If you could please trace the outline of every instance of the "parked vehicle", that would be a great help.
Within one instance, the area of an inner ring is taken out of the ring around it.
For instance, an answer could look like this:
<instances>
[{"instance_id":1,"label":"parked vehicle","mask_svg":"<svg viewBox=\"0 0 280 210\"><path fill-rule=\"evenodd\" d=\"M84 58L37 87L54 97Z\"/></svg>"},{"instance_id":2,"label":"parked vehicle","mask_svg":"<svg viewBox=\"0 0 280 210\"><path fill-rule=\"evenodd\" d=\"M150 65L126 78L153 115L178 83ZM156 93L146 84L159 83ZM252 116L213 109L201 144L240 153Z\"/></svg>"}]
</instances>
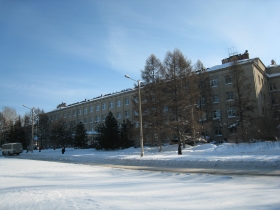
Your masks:
<instances>
[{"instance_id":1,"label":"parked vehicle","mask_svg":"<svg viewBox=\"0 0 280 210\"><path fill-rule=\"evenodd\" d=\"M3 144L2 147L2 155L11 155L15 154L19 155L21 152L22 154L23 148L21 143L6 143L8 144Z\"/></svg>"}]
</instances>

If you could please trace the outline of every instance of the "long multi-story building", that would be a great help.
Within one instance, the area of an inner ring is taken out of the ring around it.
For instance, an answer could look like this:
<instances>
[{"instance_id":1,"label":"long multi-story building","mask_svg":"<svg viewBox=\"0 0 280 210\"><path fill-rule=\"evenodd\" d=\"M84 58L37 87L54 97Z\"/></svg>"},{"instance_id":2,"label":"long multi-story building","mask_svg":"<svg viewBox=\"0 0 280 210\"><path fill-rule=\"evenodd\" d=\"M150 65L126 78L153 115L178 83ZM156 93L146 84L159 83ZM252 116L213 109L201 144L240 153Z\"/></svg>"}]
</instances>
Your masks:
<instances>
[{"instance_id":1,"label":"long multi-story building","mask_svg":"<svg viewBox=\"0 0 280 210\"><path fill-rule=\"evenodd\" d=\"M252 117L274 116L279 118L279 110L273 109L273 106L279 104L280 92L280 66L273 61L267 68L259 58L254 58L250 59L248 51L243 54L235 55L222 60L222 64L206 69L210 79L210 85L212 94L213 110L211 114L213 119L212 128L207 132L211 139L219 140L229 137L231 133L236 133L235 127L237 114L234 108L229 105L234 98L235 91L233 87L233 83L230 71L233 59L237 59L239 64L244 70L252 89L250 98L254 101L255 110L251 114ZM123 120L128 119L137 124L135 121L137 113L134 109L132 101L136 94L137 89L130 88L122 91L103 95L87 100L67 105L64 102L57 106L57 109L47 113L51 123L52 122L59 119L64 119L70 125L74 126L80 121L84 123L89 135L94 134L97 124L103 122L110 111L111 111L120 124Z\"/></svg>"}]
</instances>

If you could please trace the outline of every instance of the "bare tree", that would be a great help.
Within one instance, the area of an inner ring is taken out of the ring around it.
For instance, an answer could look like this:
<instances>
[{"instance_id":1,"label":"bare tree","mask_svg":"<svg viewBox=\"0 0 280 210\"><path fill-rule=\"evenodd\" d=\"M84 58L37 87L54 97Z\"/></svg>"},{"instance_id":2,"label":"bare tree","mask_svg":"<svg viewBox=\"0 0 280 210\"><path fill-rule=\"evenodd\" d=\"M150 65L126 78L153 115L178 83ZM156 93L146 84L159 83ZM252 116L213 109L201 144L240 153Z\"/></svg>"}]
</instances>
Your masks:
<instances>
[{"instance_id":1,"label":"bare tree","mask_svg":"<svg viewBox=\"0 0 280 210\"><path fill-rule=\"evenodd\" d=\"M234 96L234 100L230 105L230 106L236 109L236 112L239 117L239 120L238 125L240 128L239 132L244 142L245 141L249 139L246 135L246 129L245 125L250 121L250 115L247 115L248 112L253 112L254 108L255 110L254 100L252 100L251 95L252 89L251 85L248 81L248 77L245 72L241 65L238 64L238 61L234 60L230 69L230 76L232 76L233 86L233 87L235 91ZM247 120L246 124L243 122Z\"/></svg>"},{"instance_id":2,"label":"bare tree","mask_svg":"<svg viewBox=\"0 0 280 210\"><path fill-rule=\"evenodd\" d=\"M164 121L165 123L164 114L164 93L162 88L164 84L162 80L162 71L163 67L159 59L157 59L155 55L152 54L146 61L145 69L141 71L142 81L143 79L144 86L141 91L142 104L142 108L143 118L145 123L144 127L144 131L146 138L150 138L152 142L156 142L159 146L159 151L162 152L162 144L164 136Z\"/></svg>"},{"instance_id":3,"label":"bare tree","mask_svg":"<svg viewBox=\"0 0 280 210\"><path fill-rule=\"evenodd\" d=\"M16 110L13 108L11 108L6 106L2 108L2 112L0 112L0 143L2 143L2 144L9 141L13 126L16 121L17 117Z\"/></svg>"},{"instance_id":4,"label":"bare tree","mask_svg":"<svg viewBox=\"0 0 280 210\"><path fill-rule=\"evenodd\" d=\"M187 99L188 95L187 93L190 89L192 83L189 83L190 79L192 75L192 70L191 61L187 60L181 52L177 48L172 52L167 52L164 61L164 78L166 82L165 85L165 98L169 111L169 115L168 119L169 123L169 128L171 129L171 133L174 133L176 137L179 141L178 140L179 145L183 137L185 132L187 120L188 120L186 111L187 111L186 107L188 106L190 101Z\"/></svg>"},{"instance_id":5,"label":"bare tree","mask_svg":"<svg viewBox=\"0 0 280 210\"><path fill-rule=\"evenodd\" d=\"M194 66L194 70L198 77L199 91L198 107L199 111L198 110L199 124L202 126L198 126L197 130L198 130L202 137L203 135L205 140L206 140L207 130L211 127L212 121L212 107L213 109L212 102L212 93L210 85L209 74L206 70L203 64L199 59L195 64Z\"/></svg>"},{"instance_id":6,"label":"bare tree","mask_svg":"<svg viewBox=\"0 0 280 210\"><path fill-rule=\"evenodd\" d=\"M4 106L2 109L2 114L6 121L13 124L16 120L18 116L15 109L10 107Z\"/></svg>"}]
</instances>

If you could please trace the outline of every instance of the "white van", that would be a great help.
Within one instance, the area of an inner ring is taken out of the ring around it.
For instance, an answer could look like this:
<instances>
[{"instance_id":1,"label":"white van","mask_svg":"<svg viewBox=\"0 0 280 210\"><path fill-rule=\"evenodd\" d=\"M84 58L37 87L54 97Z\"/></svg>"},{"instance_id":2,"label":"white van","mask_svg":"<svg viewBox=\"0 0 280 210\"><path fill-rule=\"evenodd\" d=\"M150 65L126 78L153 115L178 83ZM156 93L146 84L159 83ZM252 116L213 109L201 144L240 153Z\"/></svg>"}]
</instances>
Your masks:
<instances>
[{"instance_id":1,"label":"white van","mask_svg":"<svg viewBox=\"0 0 280 210\"><path fill-rule=\"evenodd\" d=\"M11 155L15 154L19 155L21 152L22 154L23 148L21 143L6 143L8 144L3 144L2 147L2 154L5 155Z\"/></svg>"}]
</instances>

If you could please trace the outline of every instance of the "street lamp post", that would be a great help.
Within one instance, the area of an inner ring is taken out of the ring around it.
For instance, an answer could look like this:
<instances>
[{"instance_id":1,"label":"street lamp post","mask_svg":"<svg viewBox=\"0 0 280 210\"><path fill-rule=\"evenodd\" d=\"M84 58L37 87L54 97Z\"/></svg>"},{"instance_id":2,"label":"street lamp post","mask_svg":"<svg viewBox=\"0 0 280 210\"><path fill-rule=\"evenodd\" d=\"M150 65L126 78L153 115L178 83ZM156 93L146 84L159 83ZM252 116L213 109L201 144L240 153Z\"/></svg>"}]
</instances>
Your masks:
<instances>
[{"instance_id":1,"label":"street lamp post","mask_svg":"<svg viewBox=\"0 0 280 210\"><path fill-rule=\"evenodd\" d=\"M34 131L34 109L36 108L30 108L25 105L22 105L25 107L31 110L32 116L32 132L30 144L29 150L32 152L33 152L33 145Z\"/></svg>"},{"instance_id":2,"label":"street lamp post","mask_svg":"<svg viewBox=\"0 0 280 210\"><path fill-rule=\"evenodd\" d=\"M137 82L138 84L138 95L139 111L139 119L140 135L140 139L141 153L141 157L145 156L144 155L143 140L143 134L142 121L142 117L141 102L140 86L141 81L140 80L136 80L132 79L129 75L125 75L125 77Z\"/></svg>"}]
</instances>

